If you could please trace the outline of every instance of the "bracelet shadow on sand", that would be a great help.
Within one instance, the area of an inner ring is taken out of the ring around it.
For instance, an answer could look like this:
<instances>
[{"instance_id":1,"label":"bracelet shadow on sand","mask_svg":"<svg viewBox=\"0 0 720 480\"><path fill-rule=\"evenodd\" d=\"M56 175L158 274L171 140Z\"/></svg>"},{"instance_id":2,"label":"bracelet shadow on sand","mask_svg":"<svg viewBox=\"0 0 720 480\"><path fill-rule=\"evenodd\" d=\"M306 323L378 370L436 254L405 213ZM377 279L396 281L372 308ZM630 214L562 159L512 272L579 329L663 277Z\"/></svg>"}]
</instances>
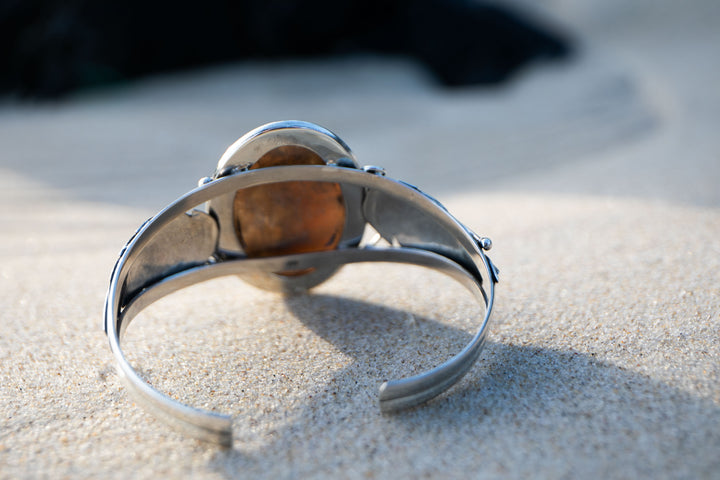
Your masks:
<instances>
[{"instance_id":1,"label":"bracelet shadow on sand","mask_svg":"<svg viewBox=\"0 0 720 480\"><path fill-rule=\"evenodd\" d=\"M236 422L235 449L218 452L209 466L232 477L239 472L250 472L276 462L288 471L300 474L305 470L341 473L348 468L374 468L388 461L414 462L422 451L433 461L456 462L460 465L484 465L510 472L532 472L533 463L563 462L567 471L622 471L642 464L643 471L673 474L692 464L693 470L711 472L720 462L710 451L720 443L720 408L710 399L701 398L647 376L576 351L565 351L526 345L508 345L489 341L475 366L455 387L424 405L392 414L381 414L375 401L381 373L395 379L430 368L459 350L472 336L468 333L429 319L415 317L409 329L407 312L362 301L327 295L287 297L286 306L304 325L352 359L348 366L333 373L331 381L320 384L309 400L283 427L268 432L265 440L247 445L244 440L258 435L258 429L245 429L242 419ZM332 458L315 458L313 467L302 463L315 451L338 454ZM509 322L500 310L495 321ZM298 459L296 465L287 466L288 457Z\"/></svg>"}]
</instances>

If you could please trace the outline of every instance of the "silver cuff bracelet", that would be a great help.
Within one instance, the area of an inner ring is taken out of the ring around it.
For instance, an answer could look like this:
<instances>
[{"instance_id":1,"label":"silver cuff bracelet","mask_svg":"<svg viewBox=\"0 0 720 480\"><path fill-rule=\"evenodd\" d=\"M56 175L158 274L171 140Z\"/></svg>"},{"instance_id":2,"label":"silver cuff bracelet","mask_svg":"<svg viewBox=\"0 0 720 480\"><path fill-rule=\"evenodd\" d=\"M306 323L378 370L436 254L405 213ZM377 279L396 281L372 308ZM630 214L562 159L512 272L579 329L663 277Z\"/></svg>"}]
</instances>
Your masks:
<instances>
[{"instance_id":1,"label":"silver cuff bracelet","mask_svg":"<svg viewBox=\"0 0 720 480\"><path fill-rule=\"evenodd\" d=\"M447 390L471 368L483 347L499 273L485 253L491 246L490 239L478 236L455 219L441 204L412 185L386 177L382 167L359 167L348 146L335 135L322 127L305 122L287 121L264 125L243 136L224 153L213 176L200 180L200 186L184 195L142 225L122 250L113 270L105 304L104 325L120 376L137 401L160 418L198 438L226 445L232 445L232 417L194 408L174 400L149 385L132 367L121 350L121 338L133 318L146 307L165 296L196 283L226 275L237 275L254 286L280 292L304 291L327 280L344 264L363 262L393 262L420 265L444 273L465 286L485 310L475 335L465 348L443 364L416 376L384 382L380 388L379 405L384 412L418 405Z\"/></svg>"}]
</instances>

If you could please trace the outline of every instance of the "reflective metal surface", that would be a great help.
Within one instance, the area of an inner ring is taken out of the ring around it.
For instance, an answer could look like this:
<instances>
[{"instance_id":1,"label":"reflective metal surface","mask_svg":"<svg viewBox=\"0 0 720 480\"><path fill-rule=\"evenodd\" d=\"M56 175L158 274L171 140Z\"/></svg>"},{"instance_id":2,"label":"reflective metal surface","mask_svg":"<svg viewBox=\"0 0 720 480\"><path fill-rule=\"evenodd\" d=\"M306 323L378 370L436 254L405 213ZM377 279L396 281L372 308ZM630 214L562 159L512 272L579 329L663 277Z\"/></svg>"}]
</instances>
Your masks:
<instances>
[{"instance_id":1,"label":"reflective metal surface","mask_svg":"<svg viewBox=\"0 0 720 480\"><path fill-rule=\"evenodd\" d=\"M259 128L237 141L222 158L215 175L170 205L142 226L124 248L113 271L105 305L105 327L120 375L135 397L159 417L197 437L227 445L232 443L232 420L228 416L200 410L177 402L151 387L136 373L121 351L121 338L131 321L142 309L168 294L201 281L225 275L238 275L253 282L269 281L269 288L280 290L311 287L324 280L344 264L362 262L399 262L424 266L448 275L466 287L483 311L479 316L477 333L463 350L443 364L416 376L385 382L380 388L379 405L384 412L417 405L447 390L471 368L482 350L493 305L497 270L484 253L491 245L489 240L470 231L449 214L439 202L416 188L386 176L384 170L378 167L359 169L346 145L326 129L301 122L280 122ZM233 195L240 189L288 181L337 182L349 193L346 207L352 218L336 250L261 258L247 258L234 232L231 206ZM248 170L244 167L277 145L302 145L321 155L328 165L296 165ZM375 241L361 242L360 238L365 228L374 229L390 246L378 247ZM289 277L279 272L306 271L311 273ZM197 212L206 206L207 213Z\"/></svg>"}]
</instances>

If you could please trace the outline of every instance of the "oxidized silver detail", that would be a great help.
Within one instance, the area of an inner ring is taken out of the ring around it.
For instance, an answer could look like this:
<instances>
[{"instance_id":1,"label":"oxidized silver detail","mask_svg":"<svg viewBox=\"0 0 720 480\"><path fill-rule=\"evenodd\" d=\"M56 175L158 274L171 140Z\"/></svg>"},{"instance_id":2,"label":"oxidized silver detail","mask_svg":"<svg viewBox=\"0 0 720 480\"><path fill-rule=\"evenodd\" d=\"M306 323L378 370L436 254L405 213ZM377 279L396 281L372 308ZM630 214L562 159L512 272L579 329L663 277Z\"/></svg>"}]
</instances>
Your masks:
<instances>
[{"instance_id":1,"label":"oxidized silver detail","mask_svg":"<svg viewBox=\"0 0 720 480\"><path fill-rule=\"evenodd\" d=\"M482 249L486 251L490 251L492 248L492 241L490 238L486 237L481 237L480 241L480 245Z\"/></svg>"},{"instance_id":2,"label":"oxidized silver detail","mask_svg":"<svg viewBox=\"0 0 720 480\"><path fill-rule=\"evenodd\" d=\"M367 165L362 167L362 170L368 173L381 176L386 176L387 172L386 171L383 167L371 165Z\"/></svg>"},{"instance_id":3,"label":"oxidized silver detail","mask_svg":"<svg viewBox=\"0 0 720 480\"><path fill-rule=\"evenodd\" d=\"M125 289L127 296L131 296L147 286L161 279L178 272L189 268L207 263L216 251L218 236L218 227L214 218L204 212L193 211L176 217L169 222L151 238L137 254L133 262L126 267L127 273Z\"/></svg>"},{"instance_id":4,"label":"oxidized silver detail","mask_svg":"<svg viewBox=\"0 0 720 480\"><path fill-rule=\"evenodd\" d=\"M197 186L201 186L211 182L213 179L212 177L206 176L207 177L203 177L198 180Z\"/></svg>"}]
</instances>

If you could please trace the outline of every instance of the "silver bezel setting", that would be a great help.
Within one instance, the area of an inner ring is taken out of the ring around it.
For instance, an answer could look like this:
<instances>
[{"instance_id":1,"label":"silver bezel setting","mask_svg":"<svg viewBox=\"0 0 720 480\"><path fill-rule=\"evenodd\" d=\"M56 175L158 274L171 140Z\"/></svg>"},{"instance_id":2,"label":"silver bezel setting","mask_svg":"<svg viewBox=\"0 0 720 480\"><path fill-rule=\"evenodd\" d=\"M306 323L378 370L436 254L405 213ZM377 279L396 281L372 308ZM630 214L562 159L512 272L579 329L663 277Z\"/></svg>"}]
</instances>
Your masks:
<instances>
[{"instance_id":1,"label":"silver bezel setting","mask_svg":"<svg viewBox=\"0 0 720 480\"><path fill-rule=\"evenodd\" d=\"M354 155L346 144L334 133L317 125L301 121L281 121L267 124L254 129L233 143L222 155L212 178L216 178L241 173L247 170L266 153L278 147L292 145L307 148L321 157L326 164L355 169L359 167ZM335 273L335 268L318 268L312 272L299 276L291 277L274 274L256 274L252 276L242 275L243 280L253 285L267 290L290 292L308 289L324 281ZM218 251L229 257L244 255L243 250L232 223L234 218L233 205L235 194L231 193L212 199L208 204L208 210L218 220L220 234L218 242ZM346 210L346 220L339 246L353 246L358 244L363 234L365 223L360 206L363 195L362 189L354 186L341 184Z\"/></svg>"}]
</instances>

